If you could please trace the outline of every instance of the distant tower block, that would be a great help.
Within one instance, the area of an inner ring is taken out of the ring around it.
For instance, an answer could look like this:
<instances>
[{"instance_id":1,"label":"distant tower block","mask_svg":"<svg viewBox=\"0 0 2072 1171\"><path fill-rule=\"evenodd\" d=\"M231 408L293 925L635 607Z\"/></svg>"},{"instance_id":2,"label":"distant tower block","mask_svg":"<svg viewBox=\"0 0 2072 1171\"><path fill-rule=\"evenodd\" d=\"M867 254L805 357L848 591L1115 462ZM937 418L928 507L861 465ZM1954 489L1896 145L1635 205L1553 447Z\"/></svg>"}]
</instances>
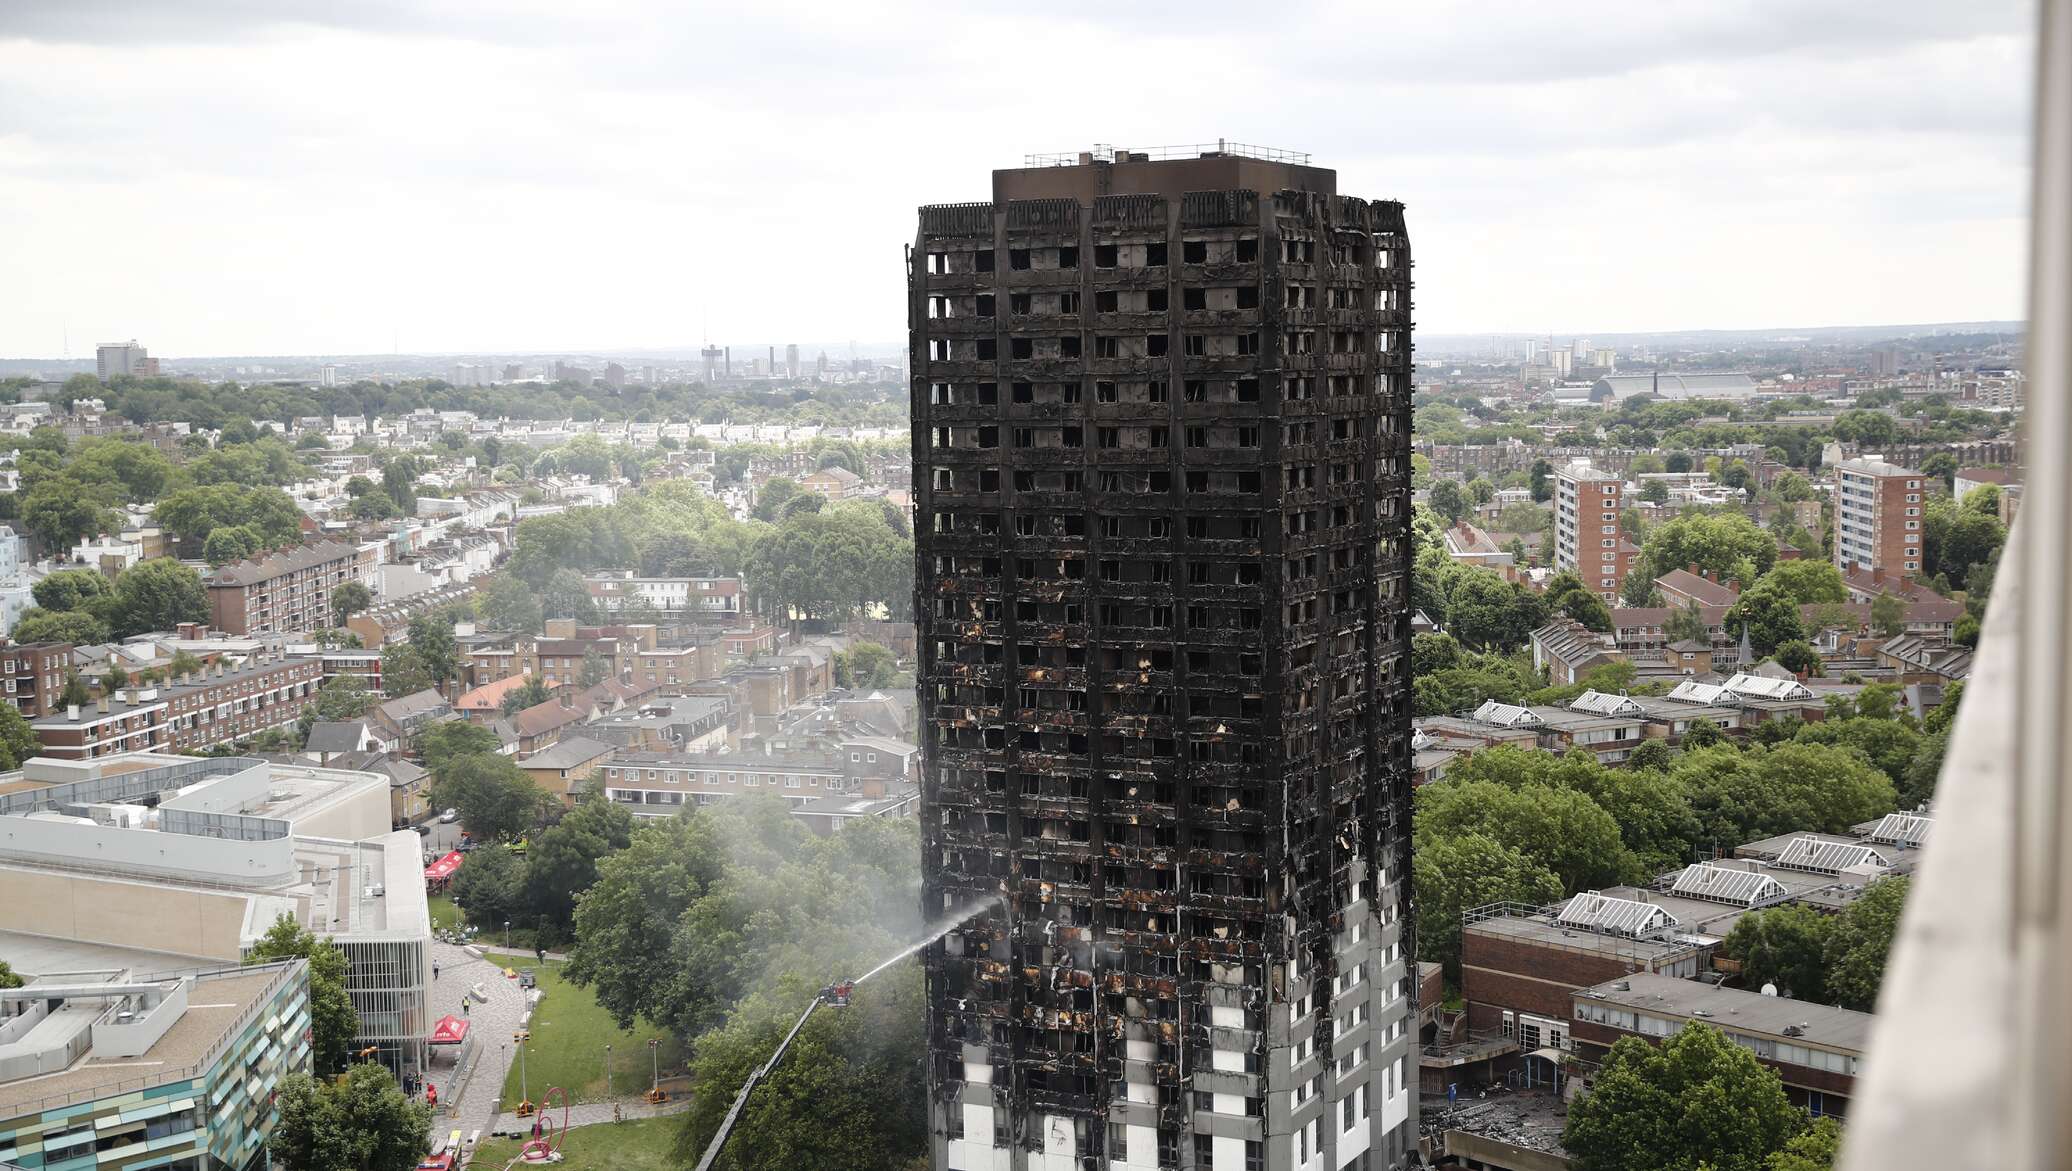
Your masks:
<instances>
[{"instance_id":1,"label":"distant tower block","mask_svg":"<svg viewBox=\"0 0 2072 1171\"><path fill-rule=\"evenodd\" d=\"M707 345L701 350L702 366L702 380L708 384L715 379L717 368L723 352L719 347Z\"/></svg>"}]
</instances>

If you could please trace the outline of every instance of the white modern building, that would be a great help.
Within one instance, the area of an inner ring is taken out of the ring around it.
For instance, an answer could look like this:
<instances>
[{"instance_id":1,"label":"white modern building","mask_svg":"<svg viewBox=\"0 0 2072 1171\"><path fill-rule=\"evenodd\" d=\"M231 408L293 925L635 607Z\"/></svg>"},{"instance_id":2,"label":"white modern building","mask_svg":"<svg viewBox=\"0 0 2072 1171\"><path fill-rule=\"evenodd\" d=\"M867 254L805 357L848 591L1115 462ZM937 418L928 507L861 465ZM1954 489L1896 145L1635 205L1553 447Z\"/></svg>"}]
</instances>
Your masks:
<instances>
[{"instance_id":1,"label":"white modern building","mask_svg":"<svg viewBox=\"0 0 2072 1171\"><path fill-rule=\"evenodd\" d=\"M419 836L412 831L390 832L389 778L380 774L279 764L248 758L200 758L138 753L79 762L34 758L21 771L0 776L0 954L37 972L116 965L151 971L236 962L284 915L338 944L349 962L348 989L362 1023L357 1045L373 1047L399 1073L421 1068L431 1019L427 1005L430 929Z\"/></svg>"}]
</instances>

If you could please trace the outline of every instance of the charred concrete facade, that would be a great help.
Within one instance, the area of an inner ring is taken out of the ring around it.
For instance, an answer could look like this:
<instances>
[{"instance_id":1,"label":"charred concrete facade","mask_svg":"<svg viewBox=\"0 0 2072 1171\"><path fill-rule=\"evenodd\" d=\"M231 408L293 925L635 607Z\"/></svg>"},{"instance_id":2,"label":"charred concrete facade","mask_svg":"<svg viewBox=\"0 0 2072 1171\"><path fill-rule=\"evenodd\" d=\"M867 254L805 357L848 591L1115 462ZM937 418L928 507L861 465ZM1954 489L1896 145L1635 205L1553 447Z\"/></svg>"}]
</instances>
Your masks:
<instances>
[{"instance_id":1,"label":"charred concrete facade","mask_svg":"<svg viewBox=\"0 0 2072 1171\"><path fill-rule=\"evenodd\" d=\"M1333 171L1233 152L1166 161L1127 154L995 173L993 202L922 207L909 267L925 908L930 917L986 907L927 951L933 1166L956 1171L1282 1171L1401 1167L1415 1146L1413 923L1408 893L1410 256L1401 204L1338 196Z\"/></svg>"}]
</instances>

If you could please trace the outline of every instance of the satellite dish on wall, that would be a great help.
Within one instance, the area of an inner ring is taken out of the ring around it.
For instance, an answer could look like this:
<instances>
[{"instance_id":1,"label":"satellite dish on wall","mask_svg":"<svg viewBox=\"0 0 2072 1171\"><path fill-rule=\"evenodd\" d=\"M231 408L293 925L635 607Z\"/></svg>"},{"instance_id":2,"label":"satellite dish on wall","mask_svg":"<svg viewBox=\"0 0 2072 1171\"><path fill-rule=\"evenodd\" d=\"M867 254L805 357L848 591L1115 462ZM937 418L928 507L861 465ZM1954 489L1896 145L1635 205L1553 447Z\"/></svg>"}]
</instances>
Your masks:
<instances>
[{"instance_id":1,"label":"satellite dish on wall","mask_svg":"<svg viewBox=\"0 0 2072 1171\"><path fill-rule=\"evenodd\" d=\"M1771 997L1775 997L1779 995L1779 991L1777 987L1774 983L1765 983L1760 990L1761 995Z\"/></svg>"}]
</instances>

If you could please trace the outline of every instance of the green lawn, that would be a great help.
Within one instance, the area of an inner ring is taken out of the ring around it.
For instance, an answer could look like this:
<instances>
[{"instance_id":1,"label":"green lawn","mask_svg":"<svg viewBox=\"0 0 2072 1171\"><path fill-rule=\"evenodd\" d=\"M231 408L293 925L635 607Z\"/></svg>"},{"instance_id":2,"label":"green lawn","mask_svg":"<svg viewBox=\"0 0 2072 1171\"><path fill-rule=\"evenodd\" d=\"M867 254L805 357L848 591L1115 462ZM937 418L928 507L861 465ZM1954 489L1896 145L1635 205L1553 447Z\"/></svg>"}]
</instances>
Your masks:
<instances>
[{"instance_id":1,"label":"green lawn","mask_svg":"<svg viewBox=\"0 0 2072 1171\"><path fill-rule=\"evenodd\" d=\"M460 922L460 914L450 895L441 894L428 896L428 903L432 925L435 931L451 929L458 926Z\"/></svg>"},{"instance_id":2,"label":"green lawn","mask_svg":"<svg viewBox=\"0 0 2072 1171\"><path fill-rule=\"evenodd\" d=\"M476 924L480 931L473 941L503 947L508 939L510 948L530 949L536 940L535 928L514 923L507 933L502 922L490 924ZM434 931L459 927L464 917L450 894L428 895L428 904Z\"/></svg>"},{"instance_id":3,"label":"green lawn","mask_svg":"<svg viewBox=\"0 0 2072 1171\"><path fill-rule=\"evenodd\" d=\"M506 959L513 968L536 967L543 996L530 1023L531 1037L525 1056L525 1087L536 1102L549 1086L561 1086L574 1102L603 1101L610 1097L636 1097L650 1087L649 1039L660 1039L660 1068L664 1078L683 1071L685 1057L682 1045L651 1024L639 1020L632 1031L620 1031L589 990L575 986L561 977L557 961L538 966L524 960ZM506 1107L520 1100L520 1068L515 1056L502 1094ZM606 1093L604 1046L612 1046L611 1094ZM490 1044L508 1043L508 1038L483 1038Z\"/></svg>"},{"instance_id":4,"label":"green lawn","mask_svg":"<svg viewBox=\"0 0 2072 1171\"><path fill-rule=\"evenodd\" d=\"M668 1156L682 1118L678 1115L613 1122L608 1122L570 1129L562 1150L566 1160L557 1166L564 1171L678 1171ZM521 1150L522 1140L484 1138L471 1165L486 1171L498 1171Z\"/></svg>"}]
</instances>

